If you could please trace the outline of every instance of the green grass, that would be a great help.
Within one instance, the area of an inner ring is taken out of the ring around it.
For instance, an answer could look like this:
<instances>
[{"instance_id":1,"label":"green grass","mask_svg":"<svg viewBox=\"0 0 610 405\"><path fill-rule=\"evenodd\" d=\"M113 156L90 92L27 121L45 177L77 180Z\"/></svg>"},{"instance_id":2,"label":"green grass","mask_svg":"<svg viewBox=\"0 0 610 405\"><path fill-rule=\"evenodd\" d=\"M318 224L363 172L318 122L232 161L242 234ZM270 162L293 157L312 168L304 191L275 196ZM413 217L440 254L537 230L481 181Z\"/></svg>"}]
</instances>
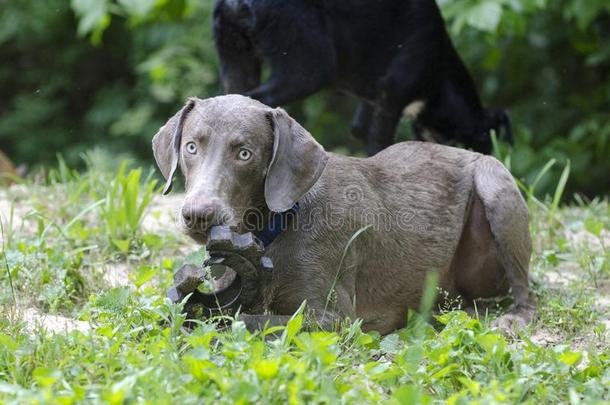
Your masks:
<instances>
[{"instance_id":1,"label":"green grass","mask_svg":"<svg viewBox=\"0 0 610 405\"><path fill-rule=\"evenodd\" d=\"M570 205L560 206L562 184L548 200L535 198L535 186L522 186L530 207L535 252L531 268L533 287L539 299L539 317L533 325L516 338L507 338L489 326L489 317L475 320L462 311L437 311L432 324L416 313L409 314L408 327L386 337L361 332L358 322L347 323L335 333L302 330L302 313L296 314L286 329L271 329L259 334L249 334L238 321L227 331L219 333L211 322L201 322L193 331L186 331L180 306L168 303L163 297L174 270L195 247L172 228L170 208L150 199L156 185L140 171L123 166L116 174L98 170L91 161L89 171L79 174L62 165L43 180L0 191L3 242L0 260L0 403L231 403L517 403L607 403L610 399L610 233L610 207L607 201L575 198ZM65 317L68 326L42 327L24 315L27 311ZM120 284L107 279L108 271L117 268L124 268L129 280ZM69 327L79 320L80 329Z\"/></svg>"}]
</instances>

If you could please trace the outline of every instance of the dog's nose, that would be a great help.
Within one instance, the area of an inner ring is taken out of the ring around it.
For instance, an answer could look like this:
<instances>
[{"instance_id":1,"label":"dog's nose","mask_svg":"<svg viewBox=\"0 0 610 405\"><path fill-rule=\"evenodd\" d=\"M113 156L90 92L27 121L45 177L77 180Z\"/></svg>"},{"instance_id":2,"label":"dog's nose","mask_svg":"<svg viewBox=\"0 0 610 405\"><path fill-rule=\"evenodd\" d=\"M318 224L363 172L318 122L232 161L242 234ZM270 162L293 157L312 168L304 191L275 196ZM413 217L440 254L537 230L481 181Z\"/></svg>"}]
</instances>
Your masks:
<instances>
[{"instance_id":1,"label":"dog's nose","mask_svg":"<svg viewBox=\"0 0 610 405\"><path fill-rule=\"evenodd\" d=\"M181 209L181 213L187 225L192 226L197 225L207 227L216 224L218 218L220 218L220 206L217 202L203 199L190 199L185 201Z\"/></svg>"}]
</instances>

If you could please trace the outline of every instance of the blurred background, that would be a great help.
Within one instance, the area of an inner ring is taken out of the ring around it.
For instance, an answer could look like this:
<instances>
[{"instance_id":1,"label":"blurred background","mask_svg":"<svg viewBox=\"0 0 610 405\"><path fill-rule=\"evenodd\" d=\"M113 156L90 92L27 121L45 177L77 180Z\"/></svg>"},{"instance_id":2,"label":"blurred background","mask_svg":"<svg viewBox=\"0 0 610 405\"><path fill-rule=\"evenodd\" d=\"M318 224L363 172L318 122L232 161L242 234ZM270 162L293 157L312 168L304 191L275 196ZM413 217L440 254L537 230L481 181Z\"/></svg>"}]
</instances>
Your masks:
<instances>
[{"instance_id":1,"label":"blurred background","mask_svg":"<svg viewBox=\"0 0 610 405\"><path fill-rule=\"evenodd\" d=\"M152 166L151 138L159 127L178 110L188 96L208 97L220 94L218 60L212 39L211 18L213 0L0 0L0 148L16 164L27 164L31 174L42 167L57 165L59 153L71 167L84 167L83 152L93 150L99 160L114 168L118 159L128 157L143 165ZM506 107L512 118L516 140L513 150L503 149L503 160L509 159L513 174L531 184L552 158L557 162L537 184L537 193L552 192L565 166L570 163L568 191L590 196L610 193L610 0L439 0L451 36L476 81L485 105ZM363 145L349 135L349 123L356 103L347 96L329 90L290 107L289 111L329 150L362 155ZM410 126L404 121L399 130L399 140L410 138Z\"/></svg>"}]
</instances>

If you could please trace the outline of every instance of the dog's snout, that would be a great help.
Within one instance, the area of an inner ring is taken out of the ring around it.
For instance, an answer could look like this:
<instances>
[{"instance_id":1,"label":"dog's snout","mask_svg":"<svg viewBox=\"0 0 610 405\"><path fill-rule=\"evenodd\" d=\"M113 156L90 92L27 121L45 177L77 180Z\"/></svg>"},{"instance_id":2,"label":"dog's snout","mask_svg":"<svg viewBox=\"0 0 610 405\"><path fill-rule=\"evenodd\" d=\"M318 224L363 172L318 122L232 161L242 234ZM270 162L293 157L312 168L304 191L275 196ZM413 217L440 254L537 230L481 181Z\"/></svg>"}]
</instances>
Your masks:
<instances>
[{"instance_id":1,"label":"dog's snout","mask_svg":"<svg viewBox=\"0 0 610 405\"><path fill-rule=\"evenodd\" d=\"M206 227L216 224L221 216L221 207L218 202L202 199L190 199L185 201L181 210L181 213L184 220L188 225L196 225L194 224L202 225Z\"/></svg>"}]
</instances>

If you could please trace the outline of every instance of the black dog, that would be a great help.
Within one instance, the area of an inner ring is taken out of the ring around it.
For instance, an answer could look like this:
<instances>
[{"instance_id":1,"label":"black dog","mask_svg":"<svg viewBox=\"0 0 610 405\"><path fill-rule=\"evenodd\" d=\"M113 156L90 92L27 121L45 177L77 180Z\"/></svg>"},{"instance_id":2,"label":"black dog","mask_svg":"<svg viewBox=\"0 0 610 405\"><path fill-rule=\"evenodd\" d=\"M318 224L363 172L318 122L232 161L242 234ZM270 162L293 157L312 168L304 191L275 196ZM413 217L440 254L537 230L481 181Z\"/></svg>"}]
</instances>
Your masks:
<instances>
[{"instance_id":1,"label":"black dog","mask_svg":"<svg viewBox=\"0 0 610 405\"><path fill-rule=\"evenodd\" d=\"M351 125L353 134L367 142L367 150L371 155L392 144L396 127L404 111L413 118L415 133L419 139L448 143L460 143L477 151L488 153L491 149L490 130L494 130L511 142L510 120L502 109L483 109L473 81L450 40L435 0L216 0L214 12L214 30L216 45L220 56L222 81L225 92L245 94L272 106L282 105L307 96L332 84L361 99ZM262 63L270 64L272 74L266 83L260 84Z\"/></svg>"}]
</instances>

